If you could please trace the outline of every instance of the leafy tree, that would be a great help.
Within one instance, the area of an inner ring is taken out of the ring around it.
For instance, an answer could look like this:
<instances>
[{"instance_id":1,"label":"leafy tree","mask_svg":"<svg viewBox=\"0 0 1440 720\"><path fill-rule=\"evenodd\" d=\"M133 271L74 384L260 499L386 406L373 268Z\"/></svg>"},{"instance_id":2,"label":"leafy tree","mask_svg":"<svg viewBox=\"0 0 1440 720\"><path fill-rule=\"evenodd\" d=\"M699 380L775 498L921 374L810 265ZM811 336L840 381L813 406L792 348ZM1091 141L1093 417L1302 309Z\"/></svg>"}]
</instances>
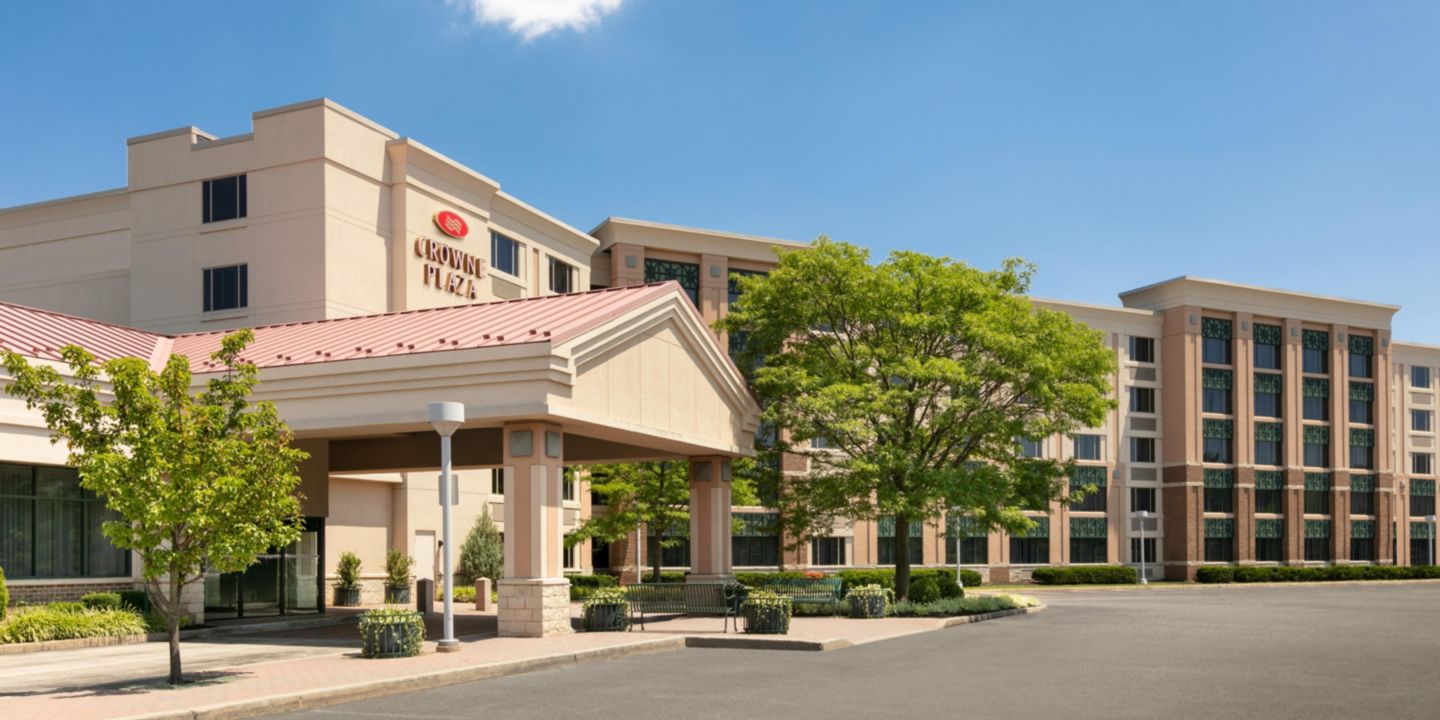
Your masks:
<instances>
[{"instance_id":1,"label":"leafy tree","mask_svg":"<svg viewBox=\"0 0 1440 720\"><path fill-rule=\"evenodd\" d=\"M503 577L503 543L501 535L490 514L487 504L467 535L461 549L459 564L456 574L459 581L465 585L473 585L478 578L487 578L496 582Z\"/></svg>"},{"instance_id":2,"label":"leafy tree","mask_svg":"<svg viewBox=\"0 0 1440 720\"><path fill-rule=\"evenodd\" d=\"M648 549L654 582L660 582L662 562L661 548L677 546L687 537L689 529L689 463L681 460L599 465L590 468L590 483L592 491L605 497L608 513L588 518L565 539L569 546L591 537L613 543L632 537L639 526L644 525L652 539ZM731 493L734 504L753 504L755 500L753 487L746 474L738 469L732 473Z\"/></svg>"},{"instance_id":3,"label":"leafy tree","mask_svg":"<svg viewBox=\"0 0 1440 720\"><path fill-rule=\"evenodd\" d=\"M1114 402L1107 396L1115 363L1100 334L1064 314L1036 306L1026 297L1034 267L1017 259L1006 260L999 270L983 271L950 259L897 250L876 266L863 248L822 238L808 249L780 252L778 267L767 276L742 279L742 298L716 326L747 337L740 359L763 406L765 421L787 431L778 435L778 451L801 455L809 461L808 473L786 479L778 498L786 528L794 538L822 532L837 518L895 518L896 595L908 596L911 561L907 542L911 520L938 520L949 508L958 508L985 526L1022 534L1031 526L1022 509L1046 510L1052 500L1068 498L1064 480L1074 462L1020 456L1017 438L1037 439L1101 423Z\"/></svg>"},{"instance_id":4,"label":"leafy tree","mask_svg":"<svg viewBox=\"0 0 1440 720\"><path fill-rule=\"evenodd\" d=\"M206 572L236 572L254 563L259 552L298 540L301 530L298 465L308 455L289 446L291 435L271 404L247 401L258 380L255 366L238 359L254 334L245 329L228 335L212 358L225 368L193 396L190 361L173 354L158 374L145 359L121 358L100 363L86 350L70 344L60 351L73 379L67 379L47 363L32 365L16 353L5 351L2 362L12 377L6 392L41 410L55 442L66 442L82 485L100 496L121 519L104 523L103 533L116 547L140 554L151 607L165 619L169 636L170 684L182 683L179 636L184 588L203 581Z\"/></svg>"}]
</instances>

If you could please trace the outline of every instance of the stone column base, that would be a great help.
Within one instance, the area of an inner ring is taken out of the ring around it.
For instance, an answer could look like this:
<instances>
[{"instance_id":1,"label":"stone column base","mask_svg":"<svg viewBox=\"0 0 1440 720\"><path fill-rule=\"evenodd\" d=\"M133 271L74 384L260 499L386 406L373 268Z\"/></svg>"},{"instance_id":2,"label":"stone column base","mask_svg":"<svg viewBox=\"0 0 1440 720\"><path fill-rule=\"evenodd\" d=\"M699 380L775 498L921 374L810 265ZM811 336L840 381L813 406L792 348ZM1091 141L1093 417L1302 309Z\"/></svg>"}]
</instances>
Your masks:
<instances>
[{"instance_id":1,"label":"stone column base","mask_svg":"<svg viewBox=\"0 0 1440 720\"><path fill-rule=\"evenodd\" d=\"M498 581L498 635L504 637L547 637L565 634L572 632L570 613L569 582L566 578L506 578Z\"/></svg>"}]
</instances>

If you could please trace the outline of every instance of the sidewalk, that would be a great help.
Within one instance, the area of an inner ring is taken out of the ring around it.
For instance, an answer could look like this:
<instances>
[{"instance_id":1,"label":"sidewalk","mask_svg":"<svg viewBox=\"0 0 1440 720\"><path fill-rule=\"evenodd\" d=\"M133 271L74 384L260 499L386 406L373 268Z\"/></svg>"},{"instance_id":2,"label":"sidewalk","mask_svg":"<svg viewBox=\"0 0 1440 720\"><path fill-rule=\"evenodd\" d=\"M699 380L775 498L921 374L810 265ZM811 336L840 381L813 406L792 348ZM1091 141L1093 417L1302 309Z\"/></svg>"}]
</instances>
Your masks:
<instances>
[{"instance_id":1,"label":"sidewalk","mask_svg":"<svg viewBox=\"0 0 1440 720\"><path fill-rule=\"evenodd\" d=\"M935 630L967 619L888 618L881 620L851 620L847 618L794 618L788 636L750 636L722 632L720 618L679 618L648 622L646 632L578 633L543 639L494 637L494 613L457 612L457 631L463 649L458 653L436 654L433 639L420 657L372 661L358 657L358 633L353 624L256 634L215 640L191 640L182 645L187 677L196 682L177 689L164 684L166 649L164 642L0 657L0 718L7 720L84 720L104 718L216 718L249 716L556 667L587 661L692 647L746 647L758 649L828 650ZM434 617L427 638L438 637L438 619Z\"/></svg>"}]
</instances>

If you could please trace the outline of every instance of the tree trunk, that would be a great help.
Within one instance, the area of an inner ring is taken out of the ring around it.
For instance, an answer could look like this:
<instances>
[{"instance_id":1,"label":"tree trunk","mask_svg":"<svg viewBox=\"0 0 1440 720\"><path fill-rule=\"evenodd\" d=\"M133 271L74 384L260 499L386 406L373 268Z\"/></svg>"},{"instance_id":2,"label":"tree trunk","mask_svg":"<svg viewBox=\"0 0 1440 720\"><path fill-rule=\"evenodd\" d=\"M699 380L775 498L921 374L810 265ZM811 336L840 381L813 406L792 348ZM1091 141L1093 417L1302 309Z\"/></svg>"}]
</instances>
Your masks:
<instances>
[{"instance_id":1,"label":"tree trunk","mask_svg":"<svg viewBox=\"0 0 1440 720\"><path fill-rule=\"evenodd\" d=\"M907 514L898 513L894 516L895 526L894 548L895 566L895 596L898 601L903 601L907 599L910 585L910 565L911 561L908 551L909 518Z\"/></svg>"},{"instance_id":2,"label":"tree trunk","mask_svg":"<svg viewBox=\"0 0 1440 720\"><path fill-rule=\"evenodd\" d=\"M662 579L663 545L663 534L655 539L651 555L653 572L652 579L653 583L660 583Z\"/></svg>"},{"instance_id":3,"label":"tree trunk","mask_svg":"<svg viewBox=\"0 0 1440 720\"><path fill-rule=\"evenodd\" d=\"M162 605L166 608L169 651L169 673L168 682L174 686L183 683L179 636L181 616L181 593L183 586L176 574L172 570L170 581L171 597Z\"/></svg>"}]
</instances>

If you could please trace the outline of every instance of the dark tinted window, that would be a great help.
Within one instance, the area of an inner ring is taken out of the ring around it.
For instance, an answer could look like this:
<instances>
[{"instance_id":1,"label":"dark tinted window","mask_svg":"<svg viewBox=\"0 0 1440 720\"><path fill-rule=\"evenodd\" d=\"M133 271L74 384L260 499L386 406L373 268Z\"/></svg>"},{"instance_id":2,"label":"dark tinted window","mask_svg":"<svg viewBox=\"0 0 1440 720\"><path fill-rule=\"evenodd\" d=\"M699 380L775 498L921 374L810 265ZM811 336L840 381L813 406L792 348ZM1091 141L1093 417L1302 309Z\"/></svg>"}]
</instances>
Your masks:
<instances>
[{"instance_id":1,"label":"dark tinted window","mask_svg":"<svg viewBox=\"0 0 1440 720\"><path fill-rule=\"evenodd\" d=\"M1147 337L1130 336L1129 340L1130 348L1130 359L1136 362L1147 363L1155 363L1155 356L1154 339Z\"/></svg>"},{"instance_id":2,"label":"dark tinted window","mask_svg":"<svg viewBox=\"0 0 1440 720\"><path fill-rule=\"evenodd\" d=\"M210 180L202 182L202 222L207 223L247 217L247 184L245 174L231 177Z\"/></svg>"},{"instance_id":3,"label":"dark tinted window","mask_svg":"<svg viewBox=\"0 0 1440 720\"><path fill-rule=\"evenodd\" d=\"M203 270L203 308L204 312L230 310L248 307L248 265L243 264Z\"/></svg>"}]
</instances>

